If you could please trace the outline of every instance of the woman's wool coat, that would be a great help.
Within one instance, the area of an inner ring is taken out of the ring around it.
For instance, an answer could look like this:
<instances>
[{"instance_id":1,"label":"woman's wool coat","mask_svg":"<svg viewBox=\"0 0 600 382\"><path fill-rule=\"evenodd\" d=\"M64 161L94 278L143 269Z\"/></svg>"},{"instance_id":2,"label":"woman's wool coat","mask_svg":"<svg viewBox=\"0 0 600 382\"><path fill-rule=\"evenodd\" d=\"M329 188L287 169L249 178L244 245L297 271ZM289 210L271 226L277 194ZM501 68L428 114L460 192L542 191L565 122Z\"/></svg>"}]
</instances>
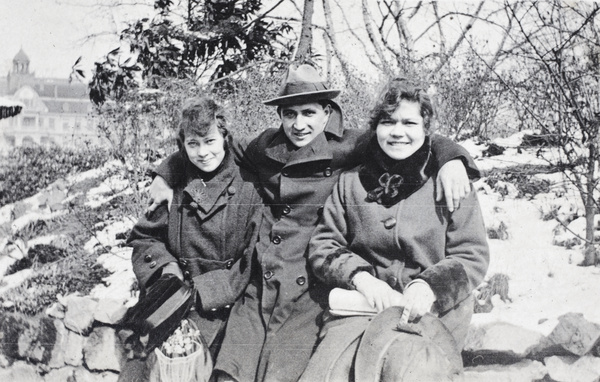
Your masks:
<instances>
[{"instance_id":1,"label":"woman's wool coat","mask_svg":"<svg viewBox=\"0 0 600 382\"><path fill-rule=\"evenodd\" d=\"M221 350L215 368L226 372L240 381L297 381L307 364L318 338L321 316L326 306L329 289L313 277L308 267L306 250L313 231L323 210L324 205L341 172L361 163L372 132L363 130L347 130L343 128L341 109L334 103L333 109L324 132L303 148L295 148L286 136L282 128L266 130L248 144L238 146L237 155L241 165L257 175L261 193L266 204L256 247L256 268L253 267L252 280L246 291L232 309ZM433 150L437 153L436 163L441 165L452 159L463 158L471 174L478 174L476 167L464 149L445 138L437 136L432 141ZM172 177L181 159L175 156L167 159L157 170L158 175L164 177L170 185L178 181Z\"/></svg>"},{"instance_id":2,"label":"woman's wool coat","mask_svg":"<svg viewBox=\"0 0 600 382\"><path fill-rule=\"evenodd\" d=\"M249 282L251 271L251 259L258 232L263 205L250 175L235 164L232 154L228 152L216 175L209 179L203 179L194 165L189 162L184 166L185 179L174 191L174 196L170 211L163 204L148 217L142 217L134 227L128 240L129 245L133 247L133 269L139 283L141 293L160 276L162 268L169 262L178 263L186 281L193 286L197 294L196 310L199 316L199 328L208 346L212 344L224 328L231 306L242 293Z\"/></svg>"},{"instance_id":3,"label":"woman's wool coat","mask_svg":"<svg viewBox=\"0 0 600 382\"><path fill-rule=\"evenodd\" d=\"M454 212L450 212L443 202L435 202L435 176L427 177L426 164L414 169L416 175L403 177L406 179L421 179L402 191L392 203L379 203L367 192L364 179L380 178L381 173L369 174L370 165L362 165L341 175L325 205L322 218L314 232L309 244L309 261L315 275L329 285L353 290L352 278L357 272L366 271L401 293L412 280L422 279L430 286L436 296L435 311L454 338L457 347L462 349L473 307L471 293L483 280L489 264L489 252L485 227L475 191L471 191ZM369 317L354 316L337 318L332 315L322 328L321 341L301 380L309 382L332 371L335 365L346 365L341 370L348 370L363 333L370 321Z\"/></svg>"},{"instance_id":4,"label":"woman's wool coat","mask_svg":"<svg viewBox=\"0 0 600 382\"><path fill-rule=\"evenodd\" d=\"M316 229L310 242L309 260L316 276L328 284L348 289L354 289L351 279L358 271L366 271L386 282L401 293L409 282L418 278L426 281L436 296L435 309L442 314L470 296L473 290L483 281L489 262L489 252L485 227L475 190L470 192L455 211L451 213L445 206L445 202L435 202L435 178L431 177L417 190L406 198L389 207L375 202L367 202L367 193L360 179L361 166L343 174L325 205L322 220Z\"/></svg>"}]
</instances>

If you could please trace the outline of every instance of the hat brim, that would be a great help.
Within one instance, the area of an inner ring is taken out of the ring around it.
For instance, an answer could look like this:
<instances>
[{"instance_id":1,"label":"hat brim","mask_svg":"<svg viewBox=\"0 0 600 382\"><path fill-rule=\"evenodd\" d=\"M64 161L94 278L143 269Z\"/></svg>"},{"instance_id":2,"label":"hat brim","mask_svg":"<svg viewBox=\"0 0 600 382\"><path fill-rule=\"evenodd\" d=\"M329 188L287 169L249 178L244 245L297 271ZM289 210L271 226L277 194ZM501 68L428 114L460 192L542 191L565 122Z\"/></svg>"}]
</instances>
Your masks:
<instances>
[{"instance_id":1,"label":"hat brim","mask_svg":"<svg viewBox=\"0 0 600 382\"><path fill-rule=\"evenodd\" d=\"M270 106L278 106L289 105L302 104L314 102L322 100L332 100L340 94L341 90L321 90L323 91L318 91L301 93L278 97L269 100L263 101L264 104Z\"/></svg>"}]
</instances>

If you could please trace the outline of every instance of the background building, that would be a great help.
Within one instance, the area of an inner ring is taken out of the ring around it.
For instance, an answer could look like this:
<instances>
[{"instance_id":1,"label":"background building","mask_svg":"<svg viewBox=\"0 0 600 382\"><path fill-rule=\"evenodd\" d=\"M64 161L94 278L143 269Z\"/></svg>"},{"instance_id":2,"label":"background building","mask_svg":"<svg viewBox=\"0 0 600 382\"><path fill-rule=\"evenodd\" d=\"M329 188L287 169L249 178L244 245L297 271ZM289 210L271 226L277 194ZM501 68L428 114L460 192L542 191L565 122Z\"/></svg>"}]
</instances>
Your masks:
<instances>
[{"instance_id":1,"label":"background building","mask_svg":"<svg viewBox=\"0 0 600 382\"><path fill-rule=\"evenodd\" d=\"M6 149L12 147L31 144L55 144L65 146L89 143L94 144L99 144L100 140L94 126L93 120L91 116L92 106L88 96L87 85L76 82L69 83L68 79L46 78L37 78L34 72L30 72L30 60L22 48L13 59L13 67L6 77L6 81L0 82L0 94L10 99L21 102L24 106L22 112L17 116L0 120L0 149Z\"/></svg>"}]
</instances>

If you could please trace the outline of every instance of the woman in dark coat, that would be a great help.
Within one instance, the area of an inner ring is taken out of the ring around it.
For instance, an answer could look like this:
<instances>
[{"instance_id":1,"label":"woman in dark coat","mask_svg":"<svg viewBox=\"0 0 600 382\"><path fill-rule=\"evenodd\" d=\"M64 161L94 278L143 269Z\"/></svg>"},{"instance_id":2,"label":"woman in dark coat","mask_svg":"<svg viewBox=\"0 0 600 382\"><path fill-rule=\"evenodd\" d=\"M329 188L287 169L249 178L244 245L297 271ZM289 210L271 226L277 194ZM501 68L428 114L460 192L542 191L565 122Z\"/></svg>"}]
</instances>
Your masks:
<instances>
[{"instance_id":1,"label":"woman in dark coat","mask_svg":"<svg viewBox=\"0 0 600 382\"><path fill-rule=\"evenodd\" d=\"M462 202L460 208L451 212L441 203L435 201L435 185L436 169L432 162L431 141L431 122L433 111L430 99L424 91L403 79L395 79L388 84L372 114L370 125L375 134L368 146L365 163L341 175L325 205L322 218L312 236L309 247L309 262L317 278L328 285L358 290L372 307L380 312L392 306L403 306L409 311L411 320L419 318L427 312L435 312L451 333L460 350L463 346L473 307L471 293L484 278L489 262L489 255L485 229L476 194L473 188ZM338 356L327 350L338 344L349 344L349 352L355 351L360 337L369 321L363 317L330 317L320 334L323 340L317 349L303 377L304 381L314 381L316 376L323 375L328 364L327 357Z\"/></svg>"},{"instance_id":2,"label":"woman in dark coat","mask_svg":"<svg viewBox=\"0 0 600 382\"><path fill-rule=\"evenodd\" d=\"M218 351L223 331L232 305L241 294L249 282L251 259L262 213L262 201L248 172L236 166L231 151L231 138L225 126L225 119L222 108L209 98L195 98L187 101L183 108L179 139L180 151L184 159L183 170L184 178L174 190L174 198L169 211L166 205L162 205L148 216L140 219L133 229L127 243L133 247L133 269L139 283L141 296L162 274L173 273L193 287L196 294L196 304L189 318L195 321L205 342L209 347L214 357Z\"/></svg>"},{"instance_id":3,"label":"woman in dark coat","mask_svg":"<svg viewBox=\"0 0 600 382\"><path fill-rule=\"evenodd\" d=\"M341 108L333 100L340 92L328 89L314 68L308 64L290 68L278 96L264 103L275 106L282 122L280 128L267 129L246 146L238 146L238 157L241 165L257 175L266 206L256 247L256 264L250 285L232 309L223 344L215 368L237 381L296 381L300 376L312 353L318 337L320 317L325 307L329 288L322 285L311 275L306 259L306 249L312 233L323 210L323 206L340 174L360 163L370 132L344 129ZM455 158L464 159L472 173L478 173L465 150L446 138L436 136L432 141L433 150L436 154L436 169ZM176 185L180 159L171 156L156 170L171 185Z\"/></svg>"}]
</instances>

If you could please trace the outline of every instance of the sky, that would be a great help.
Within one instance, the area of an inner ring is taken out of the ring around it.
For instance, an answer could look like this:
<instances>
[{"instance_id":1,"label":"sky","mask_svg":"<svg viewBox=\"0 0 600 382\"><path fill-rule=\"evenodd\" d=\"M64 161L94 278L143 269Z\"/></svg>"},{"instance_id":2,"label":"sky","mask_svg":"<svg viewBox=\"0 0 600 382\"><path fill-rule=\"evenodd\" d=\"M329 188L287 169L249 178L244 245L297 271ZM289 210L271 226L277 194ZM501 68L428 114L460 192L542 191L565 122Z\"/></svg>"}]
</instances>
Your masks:
<instances>
[{"instance_id":1,"label":"sky","mask_svg":"<svg viewBox=\"0 0 600 382\"><path fill-rule=\"evenodd\" d=\"M152 9L142 4L135 7L127 6L135 0L0 0L0 76L5 76L12 67L12 60L21 47L30 58L30 70L34 71L37 77L59 77L68 78L72 66L81 55L84 68L91 69L95 61L101 60L106 53L119 45L118 32L126 27L126 20L149 15ZM123 5L108 7L109 4L116 2ZM137 0L139 4L152 1Z\"/></svg>"}]
</instances>

